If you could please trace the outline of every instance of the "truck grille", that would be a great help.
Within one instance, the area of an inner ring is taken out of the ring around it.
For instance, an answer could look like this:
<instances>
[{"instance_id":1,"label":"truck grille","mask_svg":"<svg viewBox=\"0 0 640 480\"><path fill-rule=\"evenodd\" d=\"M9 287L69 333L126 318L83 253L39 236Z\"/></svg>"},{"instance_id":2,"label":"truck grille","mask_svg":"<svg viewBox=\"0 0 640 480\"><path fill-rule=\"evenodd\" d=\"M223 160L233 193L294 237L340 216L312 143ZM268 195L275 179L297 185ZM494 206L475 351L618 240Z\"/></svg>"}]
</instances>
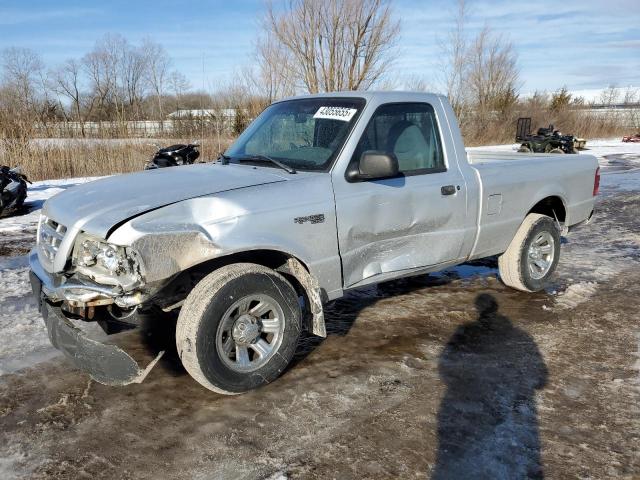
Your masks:
<instances>
[{"instance_id":1,"label":"truck grille","mask_svg":"<svg viewBox=\"0 0 640 480\"><path fill-rule=\"evenodd\" d=\"M50 262L53 262L64 237L67 231L66 227L43 215L40 220L38 239L38 245L41 252Z\"/></svg>"}]
</instances>

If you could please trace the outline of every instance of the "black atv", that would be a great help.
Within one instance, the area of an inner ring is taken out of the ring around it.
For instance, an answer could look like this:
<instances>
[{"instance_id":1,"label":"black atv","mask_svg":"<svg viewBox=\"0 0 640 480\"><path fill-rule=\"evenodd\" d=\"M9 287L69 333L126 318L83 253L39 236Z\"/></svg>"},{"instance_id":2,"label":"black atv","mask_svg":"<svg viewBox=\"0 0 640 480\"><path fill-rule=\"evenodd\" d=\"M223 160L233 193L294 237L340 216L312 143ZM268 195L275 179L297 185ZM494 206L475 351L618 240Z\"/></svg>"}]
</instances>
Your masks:
<instances>
[{"instance_id":1,"label":"black atv","mask_svg":"<svg viewBox=\"0 0 640 480\"><path fill-rule=\"evenodd\" d=\"M10 212L14 212L20 209L23 205L27 195L27 183L31 183L24 174L22 174L19 168L11 169L7 166L0 166L0 214Z\"/></svg>"},{"instance_id":2,"label":"black atv","mask_svg":"<svg viewBox=\"0 0 640 480\"><path fill-rule=\"evenodd\" d=\"M522 143L518 151L526 153L537 153L572 154L577 153L575 146L577 139L571 135L564 135L552 125L546 128L542 127L538 129L535 135L531 135L531 118L519 118L517 122L516 137L516 142Z\"/></svg>"},{"instance_id":3,"label":"black atv","mask_svg":"<svg viewBox=\"0 0 640 480\"><path fill-rule=\"evenodd\" d=\"M189 144L177 144L163 148L155 145L158 149L150 160L145 165L144 169L147 170L184 165L193 164L200 154L199 149L198 151L199 144L194 142Z\"/></svg>"}]
</instances>

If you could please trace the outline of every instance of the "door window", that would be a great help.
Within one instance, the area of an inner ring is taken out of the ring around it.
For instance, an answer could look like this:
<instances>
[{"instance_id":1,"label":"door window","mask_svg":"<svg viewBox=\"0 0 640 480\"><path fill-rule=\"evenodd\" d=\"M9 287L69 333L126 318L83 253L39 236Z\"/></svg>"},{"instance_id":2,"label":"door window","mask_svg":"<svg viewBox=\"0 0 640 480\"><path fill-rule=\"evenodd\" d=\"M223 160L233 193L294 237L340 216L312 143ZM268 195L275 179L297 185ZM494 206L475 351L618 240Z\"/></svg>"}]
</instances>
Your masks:
<instances>
[{"instance_id":1,"label":"door window","mask_svg":"<svg viewBox=\"0 0 640 480\"><path fill-rule=\"evenodd\" d=\"M441 141L439 135L435 113L431 105L424 103L384 104L376 110L360 140L353 157L351 161L357 161L364 151L371 150L381 151L395 154L398 160L400 172L406 175L441 172L446 171Z\"/></svg>"}]
</instances>

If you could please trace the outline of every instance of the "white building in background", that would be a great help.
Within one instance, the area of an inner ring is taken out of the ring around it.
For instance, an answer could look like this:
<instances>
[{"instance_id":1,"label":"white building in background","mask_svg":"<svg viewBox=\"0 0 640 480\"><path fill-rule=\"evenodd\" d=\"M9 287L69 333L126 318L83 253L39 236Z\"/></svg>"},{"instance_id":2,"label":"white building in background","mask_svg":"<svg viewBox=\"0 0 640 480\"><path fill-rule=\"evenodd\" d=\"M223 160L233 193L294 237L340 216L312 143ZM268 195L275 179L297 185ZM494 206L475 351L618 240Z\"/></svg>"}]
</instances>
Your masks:
<instances>
[{"instance_id":1,"label":"white building in background","mask_svg":"<svg viewBox=\"0 0 640 480\"><path fill-rule=\"evenodd\" d=\"M228 108L222 109L179 109L167 115L168 119L178 120L179 119L202 119L200 118L209 119L220 117L231 121L235 120L236 114L236 109Z\"/></svg>"}]
</instances>

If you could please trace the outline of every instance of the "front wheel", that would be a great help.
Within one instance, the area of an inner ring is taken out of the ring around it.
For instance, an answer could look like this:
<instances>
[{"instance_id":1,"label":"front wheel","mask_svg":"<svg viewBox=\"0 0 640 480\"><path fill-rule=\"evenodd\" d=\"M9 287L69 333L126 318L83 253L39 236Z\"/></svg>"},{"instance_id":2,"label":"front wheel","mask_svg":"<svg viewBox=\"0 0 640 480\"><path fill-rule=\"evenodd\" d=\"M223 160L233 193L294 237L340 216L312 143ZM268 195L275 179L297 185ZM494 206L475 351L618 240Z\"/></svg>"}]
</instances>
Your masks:
<instances>
[{"instance_id":1,"label":"front wheel","mask_svg":"<svg viewBox=\"0 0 640 480\"><path fill-rule=\"evenodd\" d=\"M553 219L547 216L539 214L529 214L524 220L506 251L498 258L500 277L507 286L523 291L532 292L542 290L548 283L557 266L560 253L560 234Z\"/></svg>"},{"instance_id":2,"label":"front wheel","mask_svg":"<svg viewBox=\"0 0 640 480\"><path fill-rule=\"evenodd\" d=\"M194 379L210 390L224 394L237 394L259 387L276 379L289 363L297 347L301 326L301 310L295 289L283 276L268 268L254 264L234 264L220 268L201 280L187 297L179 315L176 333L177 350L185 368Z\"/></svg>"}]
</instances>

